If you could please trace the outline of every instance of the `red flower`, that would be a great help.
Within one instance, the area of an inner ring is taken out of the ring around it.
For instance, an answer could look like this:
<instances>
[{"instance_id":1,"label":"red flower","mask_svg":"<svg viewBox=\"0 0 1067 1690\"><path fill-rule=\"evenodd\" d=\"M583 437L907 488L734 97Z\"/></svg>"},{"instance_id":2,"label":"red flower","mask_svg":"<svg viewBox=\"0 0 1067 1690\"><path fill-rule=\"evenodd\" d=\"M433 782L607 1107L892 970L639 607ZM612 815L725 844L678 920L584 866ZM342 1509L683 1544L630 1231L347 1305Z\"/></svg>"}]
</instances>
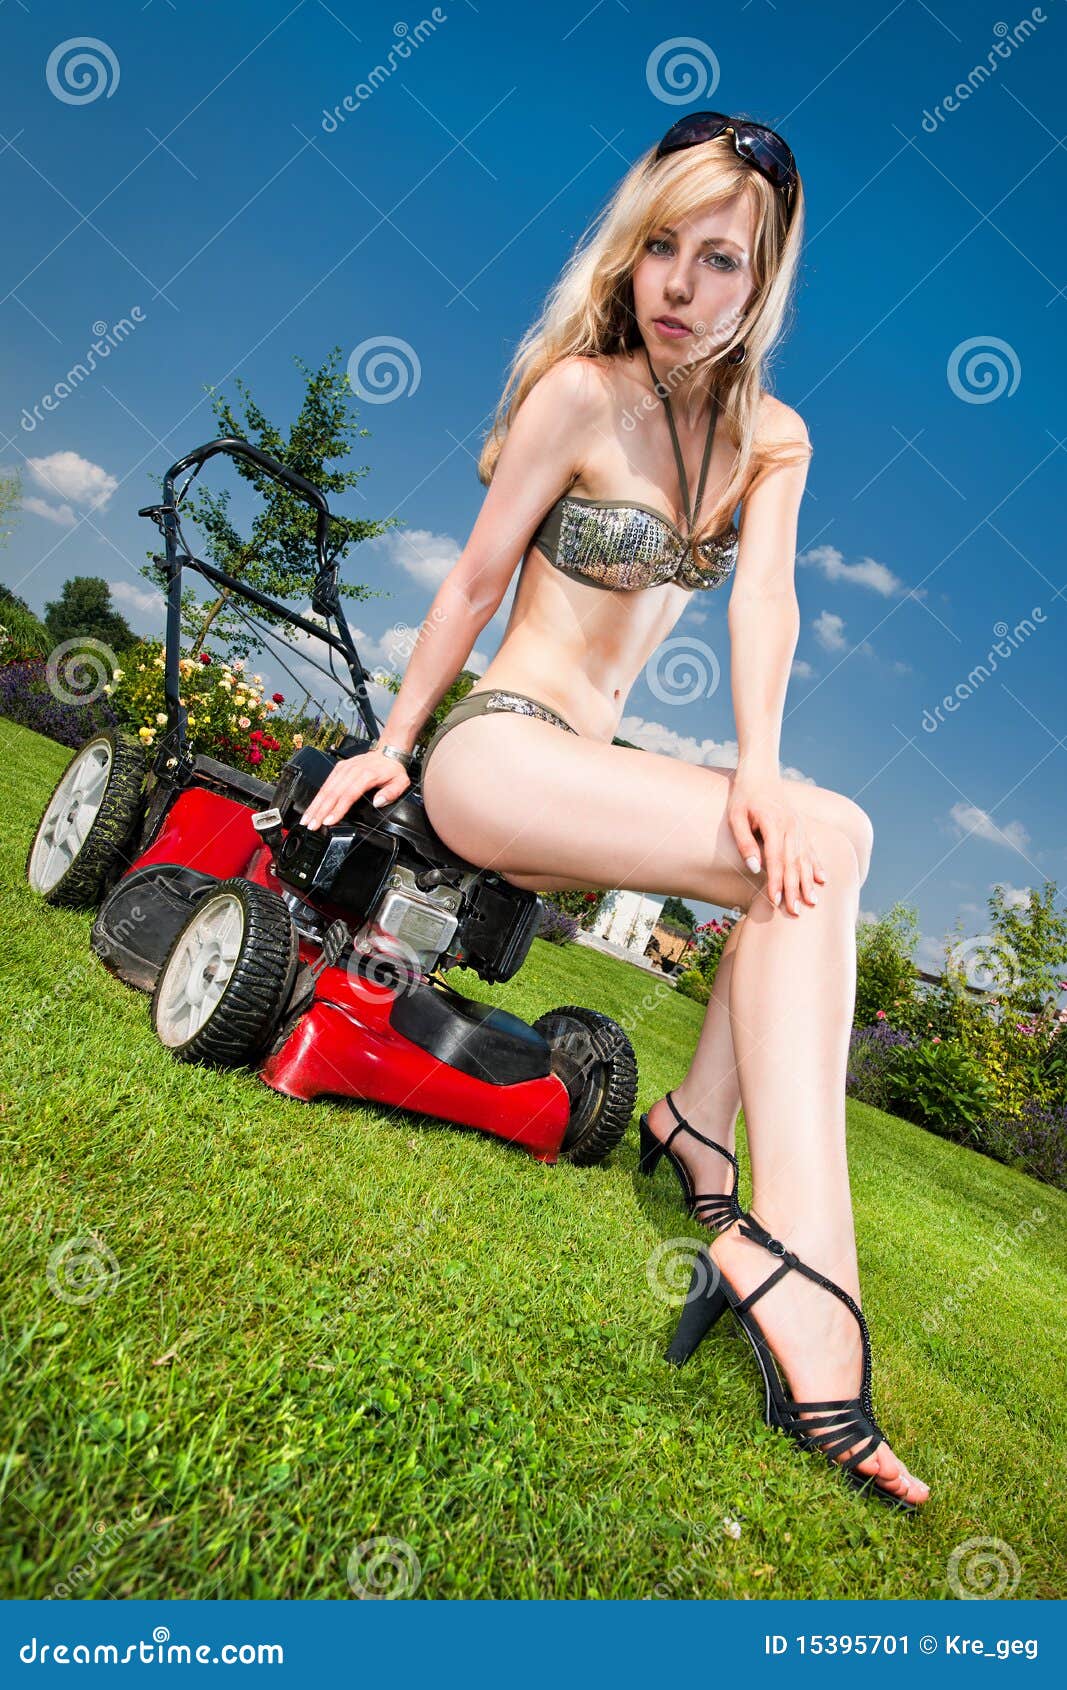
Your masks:
<instances>
[{"instance_id":1,"label":"red flower","mask_svg":"<svg viewBox=\"0 0 1067 1690\"><path fill-rule=\"evenodd\" d=\"M276 692L272 695L273 701L277 704L282 704L284 701L284 696L281 692Z\"/></svg>"},{"instance_id":2,"label":"red flower","mask_svg":"<svg viewBox=\"0 0 1067 1690\"><path fill-rule=\"evenodd\" d=\"M254 765L262 761L263 753L257 749L250 752L250 762Z\"/></svg>"},{"instance_id":3,"label":"red flower","mask_svg":"<svg viewBox=\"0 0 1067 1690\"><path fill-rule=\"evenodd\" d=\"M204 651L199 654L199 659L202 664L209 664L212 660L210 655Z\"/></svg>"},{"instance_id":4,"label":"red flower","mask_svg":"<svg viewBox=\"0 0 1067 1690\"><path fill-rule=\"evenodd\" d=\"M886 1018L886 1012L880 1008L876 1013L875 1018L879 1020Z\"/></svg>"},{"instance_id":5,"label":"red flower","mask_svg":"<svg viewBox=\"0 0 1067 1690\"><path fill-rule=\"evenodd\" d=\"M263 745L266 750L271 751L277 751L281 749L280 742L271 736L267 736L263 738Z\"/></svg>"},{"instance_id":6,"label":"red flower","mask_svg":"<svg viewBox=\"0 0 1067 1690\"><path fill-rule=\"evenodd\" d=\"M264 736L262 730L255 730L250 733L249 737L252 742L259 742L263 740Z\"/></svg>"}]
</instances>

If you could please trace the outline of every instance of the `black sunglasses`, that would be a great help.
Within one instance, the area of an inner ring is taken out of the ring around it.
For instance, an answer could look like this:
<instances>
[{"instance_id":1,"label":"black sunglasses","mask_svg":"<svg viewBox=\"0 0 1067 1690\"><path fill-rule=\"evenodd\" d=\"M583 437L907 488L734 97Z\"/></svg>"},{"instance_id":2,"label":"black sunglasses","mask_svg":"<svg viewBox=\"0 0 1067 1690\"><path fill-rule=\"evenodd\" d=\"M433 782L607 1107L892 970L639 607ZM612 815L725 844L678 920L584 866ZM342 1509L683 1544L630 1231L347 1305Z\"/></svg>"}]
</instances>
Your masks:
<instances>
[{"instance_id":1,"label":"black sunglasses","mask_svg":"<svg viewBox=\"0 0 1067 1690\"><path fill-rule=\"evenodd\" d=\"M688 114L673 125L658 143L653 163L668 154L717 137L728 130L732 133L736 152L784 193L787 205L790 209L798 175L794 154L784 139L769 127L716 112L704 111Z\"/></svg>"}]
</instances>

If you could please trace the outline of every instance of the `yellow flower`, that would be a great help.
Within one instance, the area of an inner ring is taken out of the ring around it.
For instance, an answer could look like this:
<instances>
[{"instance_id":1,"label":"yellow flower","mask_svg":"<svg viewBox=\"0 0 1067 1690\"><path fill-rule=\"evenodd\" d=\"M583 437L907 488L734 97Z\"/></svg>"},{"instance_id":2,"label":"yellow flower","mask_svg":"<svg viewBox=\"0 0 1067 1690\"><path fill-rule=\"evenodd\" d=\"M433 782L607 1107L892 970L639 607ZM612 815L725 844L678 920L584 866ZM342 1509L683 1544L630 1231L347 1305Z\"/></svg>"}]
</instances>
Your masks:
<instances>
[{"instance_id":1,"label":"yellow flower","mask_svg":"<svg viewBox=\"0 0 1067 1690\"><path fill-rule=\"evenodd\" d=\"M146 745L151 743L155 736L154 730L148 727L141 727L139 730L139 736Z\"/></svg>"},{"instance_id":2,"label":"yellow flower","mask_svg":"<svg viewBox=\"0 0 1067 1690\"><path fill-rule=\"evenodd\" d=\"M196 727L196 719L192 716L187 716L187 726L190 730Z\"/></svg>"},{"instance_id":3,"label":"yellow flower","mask_svg":"<svg viewBox=\"0 0 1067 1690\"><path fill-rule=\"evenodd\" d=\"M124 671L120 668L116 668L113 673L113 680L117 681L123 677Z\"/></svg>"},{"instance_id":4,"label":"yellow flower","mask_svg":"<svg viewBox=\"0 0 1067 1690\"><path fill-rule=\"evenodd\" d=\"M303 736L298 733L293 735L293 747L298 749L302 747L304 743Z\"/></svg>"},{"instance_id":5,"label":"yellow flower","mask_svg":"<svg viewBox=\"0 0 1067 1690\"><path fill-rule=\"evenodd\" d=\"M254 683L258 686L262 686L263 682L263 677L259 674L254 674L253 679Z\"/></svg>"},{"instance_id":6,"label":"yellow flower","mask_svg":"<svg viewBox=\"0 0 1067 1690\"><path fill-rule=\"evenodd\" d=\"M162 725L166 725L168 719L166 712L157 712L155 719L157 724Z\"/></svg>"}]
</instances>

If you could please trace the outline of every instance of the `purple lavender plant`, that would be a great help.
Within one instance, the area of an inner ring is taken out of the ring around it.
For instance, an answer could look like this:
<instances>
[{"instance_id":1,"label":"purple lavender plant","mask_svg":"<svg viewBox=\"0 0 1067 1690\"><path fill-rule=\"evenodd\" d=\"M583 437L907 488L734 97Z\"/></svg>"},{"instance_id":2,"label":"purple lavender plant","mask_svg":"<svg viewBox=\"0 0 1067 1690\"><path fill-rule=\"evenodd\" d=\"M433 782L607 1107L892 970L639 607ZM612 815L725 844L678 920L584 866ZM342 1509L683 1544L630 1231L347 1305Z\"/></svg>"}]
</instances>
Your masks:
<instances>
[{"instance_id":1,"label":"purple lavender plant","mask_svg":"<svg viewBox=\"0 0 1067 1690\"><path fill-rule=\"evenodd\" d=\"M67 703L57 699L48 684L46 659L32 659L0 667L0 714L71 748L77 748L103 727L116 727L121 721L107 696L102 694L86 703Z\"/></svg>"}]
</instances>

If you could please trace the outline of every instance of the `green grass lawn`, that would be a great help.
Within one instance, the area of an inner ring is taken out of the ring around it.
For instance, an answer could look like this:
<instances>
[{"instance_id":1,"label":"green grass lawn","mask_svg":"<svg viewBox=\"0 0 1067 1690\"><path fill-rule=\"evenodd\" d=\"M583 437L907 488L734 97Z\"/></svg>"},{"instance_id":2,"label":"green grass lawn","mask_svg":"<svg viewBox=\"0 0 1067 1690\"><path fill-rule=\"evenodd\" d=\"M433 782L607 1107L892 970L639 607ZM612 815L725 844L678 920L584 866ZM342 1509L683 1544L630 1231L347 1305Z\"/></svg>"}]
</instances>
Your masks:
<instances>
[{"instance_id":1,"label":"green grass lawn","mask_svg":"<svg viewBox=\"0 0 1067 1690\"><path fill-rule=\"evenodd\" d=\"M0 1109L3 1143L3 1594L29 1596L349 1598L349 1556L376 1538L398 1539L418 1561L417 1597L948 1597L951 1552L974 1538L999 1539L1019 1561L1018 1598L1063 1595L1065 1198L1055 1190L871 1108L849 1103L850 1155L864 1301L874 1340L874 1403L882 1424L933 1494L922 1513L903 1517L853 1494L830 1470L763 1425L760 1375L737 1323L725 1319L686 1368L671 1371L661 1357L677 1314L652 1291L647 1264L663 1240L706 1236L682 1214L676 1181L664 1164L651 1189L636 1173L636 1127L602 1168L547 1167L489 1137L379 1108L286 1101L246 1073L212 1073L172 1062L150 1033L147 999L112 979L87 947L92 914L51 910L27 890L23 869L28 842L69 751L2 721L5 1004ZM704 1012L653 979L585 947L535 944L518 977L499 988L457 969L453 984L531 1020L555 1004L584 1003L624 1020L640 1061L639 1109L682 1078ZM60 1299L48 1277L54 1251L80 1237L118 1269L109 1289L84 1306Z\"/></svg>"}]
</instances>

